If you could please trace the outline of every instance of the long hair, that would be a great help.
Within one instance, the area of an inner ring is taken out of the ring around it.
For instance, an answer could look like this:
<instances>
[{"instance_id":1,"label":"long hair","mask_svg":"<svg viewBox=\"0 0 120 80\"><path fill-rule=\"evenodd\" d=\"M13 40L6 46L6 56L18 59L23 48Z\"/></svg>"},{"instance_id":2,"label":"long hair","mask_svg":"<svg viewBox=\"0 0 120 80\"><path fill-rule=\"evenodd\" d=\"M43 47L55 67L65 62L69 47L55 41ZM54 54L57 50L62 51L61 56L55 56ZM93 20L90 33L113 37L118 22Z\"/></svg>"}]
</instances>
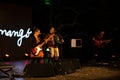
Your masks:
<instances>
[{"instance_id":1,"label":"long hair","mask_svg":"<svg viewBox=\"0 0 120 80\"><path fill-rule=\"evenodd\" d=\"M41 29L37 27L34 27L33 30L33 35L34 33L35 32L39 30Z\"/></svg>"}]
</instances>

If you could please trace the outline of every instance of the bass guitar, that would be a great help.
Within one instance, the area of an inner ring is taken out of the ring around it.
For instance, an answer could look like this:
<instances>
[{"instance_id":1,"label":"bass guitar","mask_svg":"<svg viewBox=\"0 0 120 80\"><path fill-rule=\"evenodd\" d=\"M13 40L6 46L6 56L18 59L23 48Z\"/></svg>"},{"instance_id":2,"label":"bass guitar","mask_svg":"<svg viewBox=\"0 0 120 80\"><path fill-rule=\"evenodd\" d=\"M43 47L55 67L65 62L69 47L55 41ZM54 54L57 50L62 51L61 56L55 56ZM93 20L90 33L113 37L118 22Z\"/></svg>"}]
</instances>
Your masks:
<instances>
[{"instance_id":1,"label":"bass guitar","mask_svg":"<svg viewBox=\"0 0 120 80\"><path fill-rule=\"evenodd\" d=\"M43 54L42 46L50 40L55 34L51 34L48 38L44 40L45 41L33 48L32 49L30 56L31 57L44 57L44 52Z\"/></svg>"}]
</instances>

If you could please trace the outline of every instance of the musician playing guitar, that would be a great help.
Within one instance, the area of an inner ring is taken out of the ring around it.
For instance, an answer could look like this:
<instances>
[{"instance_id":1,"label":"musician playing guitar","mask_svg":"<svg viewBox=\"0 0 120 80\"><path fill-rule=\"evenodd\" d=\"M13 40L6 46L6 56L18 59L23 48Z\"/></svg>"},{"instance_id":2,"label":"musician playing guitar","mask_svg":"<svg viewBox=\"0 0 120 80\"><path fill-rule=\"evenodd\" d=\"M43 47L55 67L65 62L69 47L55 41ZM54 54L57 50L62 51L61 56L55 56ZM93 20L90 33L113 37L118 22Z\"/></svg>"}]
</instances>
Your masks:
<instances>
[{"instance_id":1,"label":"musician playing guitar","mask_svg":"<svg viewBox=\"0 0 120 80\"><path fill-rule=\"evenodd\" d=\"M40 29L35 27L34 29L33 27L33 33L31 37L31 41L32 47L31 45L32 49L30 54L31 62L32 63L40 63L40 61L44 59L42 59L44 55L44 54L42 50L41 49L41 53L39 55L35 54L36 52L36 50L34 48L40 44L41 44L43 40L42 39L41 33Z\"/></svg>"},{"instance_id":2,"label":"musician playing guitar","mask_svg":"<svg viewBox=\"0 0 120 80\"><path fill-rule=\"evenodd\" d=\"M42 58L44 58L44 54L43 49L44 44L46 44L48 40L54 36L54 34L50 35L47 39L44 39L44 35L42 35L40 29L38 28L34 28L36 29L33 29L32 44L32 48L30 56L32 60L31 59L31 63L44 63L44 59Z\"/></svg>"},{"instance_id":3,"label":"musician playing guitar","mask_svg":"<svg viewBox=\"0 0 120 80\"><path fill-rule=\"evenodd\" d=\"M94 55L99 56L100 59L104 59L102 58L106 56L105 49L107 44L110 43L111 39L105 39L105 31L100 31L100 33L96 35L92 38L93 44L94 48L93 46L94 50L93 51Z\"/></svg>"},{"instance_id":4,"label":"musician playing guitar","mask_svg":"<svg viewBox=\"0 0 120 80\"><path fill-rule=\"evenodd\" d=\"M104 39L104 35L106 33L103 31L102 30L99 34L92 38L93 41L95 46L98 47L104 48L106 44L107 44L112 40L110 39Z\"/></svg>"},{"instance_id":5,"label":"musician playing guitar","mask_svg":"<svg viewBox=\"0 0 120 80\"><path fill-rule=\"evenodd\" d=\"M42 35L39 28L35 28L33 32L34 32L32 38L32 48L30 56L32 60L31 63L44 63L44 59L42 58L44 58L44 54L43 49L44 44L46 44L48 40L49 40L55 35L53 34L49 35L48 38L44 39L44 35Z\"/></svg>"}]
</instances>

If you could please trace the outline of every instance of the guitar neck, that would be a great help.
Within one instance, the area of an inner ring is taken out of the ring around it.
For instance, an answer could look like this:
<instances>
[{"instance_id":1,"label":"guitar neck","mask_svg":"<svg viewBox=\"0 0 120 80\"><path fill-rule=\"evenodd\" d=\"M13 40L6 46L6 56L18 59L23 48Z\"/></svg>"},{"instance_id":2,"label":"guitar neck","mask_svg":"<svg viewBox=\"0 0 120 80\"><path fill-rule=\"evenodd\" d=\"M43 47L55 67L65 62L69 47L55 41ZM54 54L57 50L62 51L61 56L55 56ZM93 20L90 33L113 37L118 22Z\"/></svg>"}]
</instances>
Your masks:
<instances>
[{"instance_id":1,"label":"guitar neck","mask_svg":"<svg viewBox=\"0 0 120 80\"><path fill-rule=\"evenodd\" d=\"M51 38L55 35L53 34L49 36L44 42L37 46L40 48L49 40L51 39L49 38Z\"/></svg>"},{"instance_id":2,"label":"guitar neck","mask_svg":"<svg viewBox=\"0 0 120 80\"><path fill-rule=\"evenodd\" d=\"M39 45L37 46L40 48L46 43L44 42Z\"/></svg>"}]
</instances>

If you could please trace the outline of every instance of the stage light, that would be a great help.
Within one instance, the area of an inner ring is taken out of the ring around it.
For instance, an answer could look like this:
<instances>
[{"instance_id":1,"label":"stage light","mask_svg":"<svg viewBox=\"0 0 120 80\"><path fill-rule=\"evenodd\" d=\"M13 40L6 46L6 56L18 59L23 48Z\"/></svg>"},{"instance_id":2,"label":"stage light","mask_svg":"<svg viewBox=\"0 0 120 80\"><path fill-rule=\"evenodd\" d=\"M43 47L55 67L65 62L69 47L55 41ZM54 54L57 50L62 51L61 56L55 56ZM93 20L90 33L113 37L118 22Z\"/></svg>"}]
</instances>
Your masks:
<instances>
[{"instance_id":1,"label":"stage light","mask_svg":"<svg viewBox=\"0 0 120 80\"><path fill-rule=\"evenodd\" d=\"M98 57L98 54L95 54L95 57Z\"/></svg>"},{"instance_id":2,"label":"stage light","mask_svg":"<svg viewBox=\"0 0 120 80\"><path fill-rule=\"evenodd\" d=\"M45 0L45 4L48 5L50 5L50 3L51 5L50 0Z\"/></svg>"},{"instance_id":3,"label":"stage light","mask_svg":"<svg viewBox=\"0 0 120 80\"><path fill-rule=\"evenodd\" d=\"M28 60L29 58L29 54L25 52L24 55L24 60Z\"/></svg>"},{"instance_id":4,"label":"stage light","mask_svg":"<svg viewBox=\"0 0 120 80\"><path fill-rule=\"evenodd\" d=\"M46 51L49 52L50 50L50 48L46 48Z\"/></svg>"},{"instance_id":5,"label":"stage light","mask_svg":"<svg viewBox=\"0 0 120 80\"><path fill-rule=\"evenodd\" d=\"M6 53L5 56L6 57L10 57L10 55Z\"/></svg>"},{"instance_id":6,"label":"stage light","mask_svg":"<svg viewBox=\"0 0 120 80\"><path fill-rule=\"evenodd\" d=\"M30 55L27 53L23 54L27 57Z\"/></svg>"},{"instance_id":7,"label":"stage light","mask_svg":"<svg viewBox=\"0 0 120 80\"><path fill-rule=\"evenodd\" d=\"M8 61L12 58L11 57L9 53L5 53L3 59L4 61Z\"/></svg>"},{"instance_id":8,"label":"stage light","mask_svg":"<svg viewBox=\"0 0 120 80\"><path fill-rule=\"evenodd\" d=\"M117 57L113 54L112 57L113 58Z\"/></svg>"}]
</instances>

